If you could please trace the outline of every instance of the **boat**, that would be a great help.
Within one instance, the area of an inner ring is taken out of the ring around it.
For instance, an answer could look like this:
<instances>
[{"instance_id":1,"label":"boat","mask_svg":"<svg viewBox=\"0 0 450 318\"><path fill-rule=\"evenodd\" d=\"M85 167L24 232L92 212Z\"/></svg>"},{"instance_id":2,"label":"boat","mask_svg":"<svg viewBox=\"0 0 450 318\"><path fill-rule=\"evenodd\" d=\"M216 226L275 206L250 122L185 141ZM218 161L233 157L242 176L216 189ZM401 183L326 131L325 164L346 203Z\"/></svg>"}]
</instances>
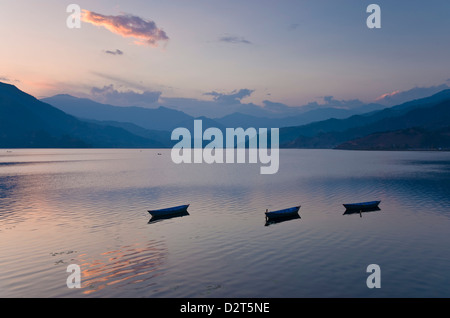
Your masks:
<instances>
[{"instance_id":1,"label":"boat","mask_svg":"<svg viewBox=\"0 0 450 318\"><path fill-rule=\"evenodd\" d=\"M187 212L187 208L189 207L189 203L188 205L183 205L167 208L155 210L148 210L149 213L153 216L158 217L171 215L180 214Z\"/></svg>"},{"instance_id":2,"label":"boat","mask_svg":"<svg viewBox=\"0 0 450 318\"><path fill-rule=\"evenodd\" d=\"M363 211L377 208L381 201L371 201L367 202L353 203L347 204L343 204L346 209L348 210L352 210Z\"/></svg>"},{"instance_id":3,"label":"boat","mask_svg":"<svg viewBox=\"0 0 450 318\"><path fill-rule=\"evenodd\" d=\"M269 219L288 218L293 216L298 215L298 212L301 206L295 206L297 207L293 207L285 209L274 211L270 211L270 213L267 209L265 213L267 219Z\"/></svg>"}]
</instances>

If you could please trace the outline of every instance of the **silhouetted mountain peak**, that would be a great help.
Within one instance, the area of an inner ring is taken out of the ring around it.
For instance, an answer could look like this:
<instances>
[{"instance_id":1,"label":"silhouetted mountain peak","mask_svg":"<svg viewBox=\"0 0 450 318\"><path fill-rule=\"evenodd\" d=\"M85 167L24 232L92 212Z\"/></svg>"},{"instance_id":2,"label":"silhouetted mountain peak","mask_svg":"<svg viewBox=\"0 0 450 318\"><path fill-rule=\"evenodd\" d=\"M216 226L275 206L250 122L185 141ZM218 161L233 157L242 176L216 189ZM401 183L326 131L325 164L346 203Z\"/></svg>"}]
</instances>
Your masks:
<instances>
[{"instance_id":1,"label":"silhouetted mountain peak","mask_svg":"<svg viewBox=\"0 0 450 318\"><path fill-rule=\"evenodd\" d=\"M158 141L135 135L124 129L110 126L102 126L82 121L22 91L13 85L0 83L0 147L15 148L37 147L41 148L94 147L147 147L162 146Z\"/></svg>"},{"instance_id":2,"label":"silhouetted mountain peak","mask_svg":"<svg viewBox=\"0 0 450 318\"><path fill-rule=\"evenodd\" d=\"M0 92L3 96L7 96L14 99L20 99L20 98L24 99L37 100L34 96L28 94L21 90L17 87L15 85L2 82L0 82Z\"/></svg>"}]
</instances>

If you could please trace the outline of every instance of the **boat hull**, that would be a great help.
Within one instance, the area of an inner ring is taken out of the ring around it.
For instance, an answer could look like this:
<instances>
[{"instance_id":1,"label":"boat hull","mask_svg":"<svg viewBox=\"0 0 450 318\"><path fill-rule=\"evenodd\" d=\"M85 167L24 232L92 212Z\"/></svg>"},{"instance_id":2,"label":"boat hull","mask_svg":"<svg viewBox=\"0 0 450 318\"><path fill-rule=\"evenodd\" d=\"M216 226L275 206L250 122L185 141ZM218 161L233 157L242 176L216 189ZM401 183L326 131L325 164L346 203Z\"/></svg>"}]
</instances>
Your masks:
<instances>
[{"instance_id":1,"label":"boat hull","mask_svg":"<svg viewBox=\"0 0 450 318\"><path fill-rule=\"evenodd\" d=\"M368 202L355 203L347 204L343 204L346 209L349 210L365 210L376 209L380 203L382 201L372 201Z\"/></svg>"},{"instance_id":2,"label":"boat hull","mask_svg":"<svg viewBox=\"0 0 450 318\"><path fill-rule=\"evenodd\" d=\"M277 211L265 212L266 218L271 219L278 219L287 218L298 215L298 212L300 208L300 206L296 207L294 207Z\"/></svg>"},{"instance_id":3,"label":"boat hull","mask_svg":"<svg viewBox=\"0 0 450 318\"><path fill-rule=\"evenodd\" d=\"M152 216L156 217L160 217L173 215L180 214L187 212L187 207L188 209L189 205L183 205L179 206L156 210L148 210L148 211Z\"/></svg>"}]
</instances>

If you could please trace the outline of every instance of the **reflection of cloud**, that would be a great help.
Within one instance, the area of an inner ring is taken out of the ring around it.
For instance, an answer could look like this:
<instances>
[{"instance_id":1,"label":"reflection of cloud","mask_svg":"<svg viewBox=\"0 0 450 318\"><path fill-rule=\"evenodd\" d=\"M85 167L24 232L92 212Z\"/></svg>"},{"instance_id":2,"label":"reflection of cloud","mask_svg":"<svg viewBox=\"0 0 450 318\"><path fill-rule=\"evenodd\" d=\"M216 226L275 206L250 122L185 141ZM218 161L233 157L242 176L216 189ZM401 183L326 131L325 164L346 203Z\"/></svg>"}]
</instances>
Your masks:
<instances>
[{"instance_id":1,"label":"reflection of cloud","mask_svg":"<svg viewBox=\"0 0 450 318\"><path fill-rule=\"evenodd\" d=\"M145 20L137 16L130 15L108 16L86 10L83 10L82 21L95 25L104 27L113 33L118 34L124 37L132 37L138 39L134 44L157 46L159 41L167 41L169 38L165 32L157 27L154 21Z\"/></svg>"},{"instance_id":2,"label":"reflection of cloud","mask_svg":"<svg viewBox=\"0 0 450 318\"><path fill-rule=\"evenodd\" d=\"M156 91L152 91L146 90L141 93L132 90L120 91L115 88L113 84L100 88L96 87L91 88L91 93L95 98L97 100L103 103L111 104L116 105L125 105L127 106L143 104L151 104L157 102L162 92Z\"/></svg>"},{"instance_id":3,"label":"reflection of cloud","mask_svg":"<svg viewBox=\"0 0 450 318\"><path fill-rule=\"evenodd\" d=\"M236 44L242 43L243 44L251 44L253 43L249 41L242 37L226 35L219 38L219 41L224 42Z\"/></svg>"},{"instance_id":4,"label":"reflection of cloud","mask_svg":"<svg viewBox=\"0 0 450 318\"><path fill-rule=\"evenodd\" d=\"M112 286L118 286L115 288L125 287L130 285L141 286L149 286L153 284L153 279L162 274L161 267L164 263L166 259L167 249L159 242L151 242L144 246L137 245L133 246L123 246L118 249L105 252L93 257L86 254L79 255L78 262L82 270L82 286L84 294L91 294Z\"/></svg>"},{"instance_id":5,"label":"reflection of cloud","mask_svg":"<svg viewBox=\"0 0 450 318\"><path fill-rule=\"evenodd\" d=\"M123 55L123 51L122 51L118 49L114 50L116 51L106 50L105 52L106 54L117 55Z\"/></svg>"}]
</instances>

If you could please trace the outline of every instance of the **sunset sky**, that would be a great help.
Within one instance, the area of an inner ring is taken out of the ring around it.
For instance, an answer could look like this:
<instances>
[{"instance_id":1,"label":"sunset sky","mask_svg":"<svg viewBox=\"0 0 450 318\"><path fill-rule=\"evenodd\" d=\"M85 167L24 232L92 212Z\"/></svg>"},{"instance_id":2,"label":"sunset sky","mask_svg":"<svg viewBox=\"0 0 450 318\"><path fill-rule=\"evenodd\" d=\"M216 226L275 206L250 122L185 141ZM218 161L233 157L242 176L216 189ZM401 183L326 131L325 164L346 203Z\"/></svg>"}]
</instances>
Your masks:
<instances>
[{"instance_id":1,"label":"sunset sky","mask_svg":"<svg viewBox=\"0 0 450 318\"><path fill-rule=\"evenodd\" d=\"M88 1L34 0L1 0L0 5L0 36L2 43L0 54L0 81L11 83L39 98L62 93L94 98L104 96L134 99L147 99L149 104L159 104L171 99L216 100L234 94L239 101L261 105L266 100L293 106L304 105L330 95L341 100L354 99L371 102L381 95L413 88L450 84L450 0L416 1L372 1L350 0L334 1L270 0L195 0L121 1L99 0ZM382 29L369 29L366 25L366 8L372 2L381 6ZM71 29L66 26L68 15L66 7L75 2L85 11L80 29Z\"/></svg>"}]
</instances>

